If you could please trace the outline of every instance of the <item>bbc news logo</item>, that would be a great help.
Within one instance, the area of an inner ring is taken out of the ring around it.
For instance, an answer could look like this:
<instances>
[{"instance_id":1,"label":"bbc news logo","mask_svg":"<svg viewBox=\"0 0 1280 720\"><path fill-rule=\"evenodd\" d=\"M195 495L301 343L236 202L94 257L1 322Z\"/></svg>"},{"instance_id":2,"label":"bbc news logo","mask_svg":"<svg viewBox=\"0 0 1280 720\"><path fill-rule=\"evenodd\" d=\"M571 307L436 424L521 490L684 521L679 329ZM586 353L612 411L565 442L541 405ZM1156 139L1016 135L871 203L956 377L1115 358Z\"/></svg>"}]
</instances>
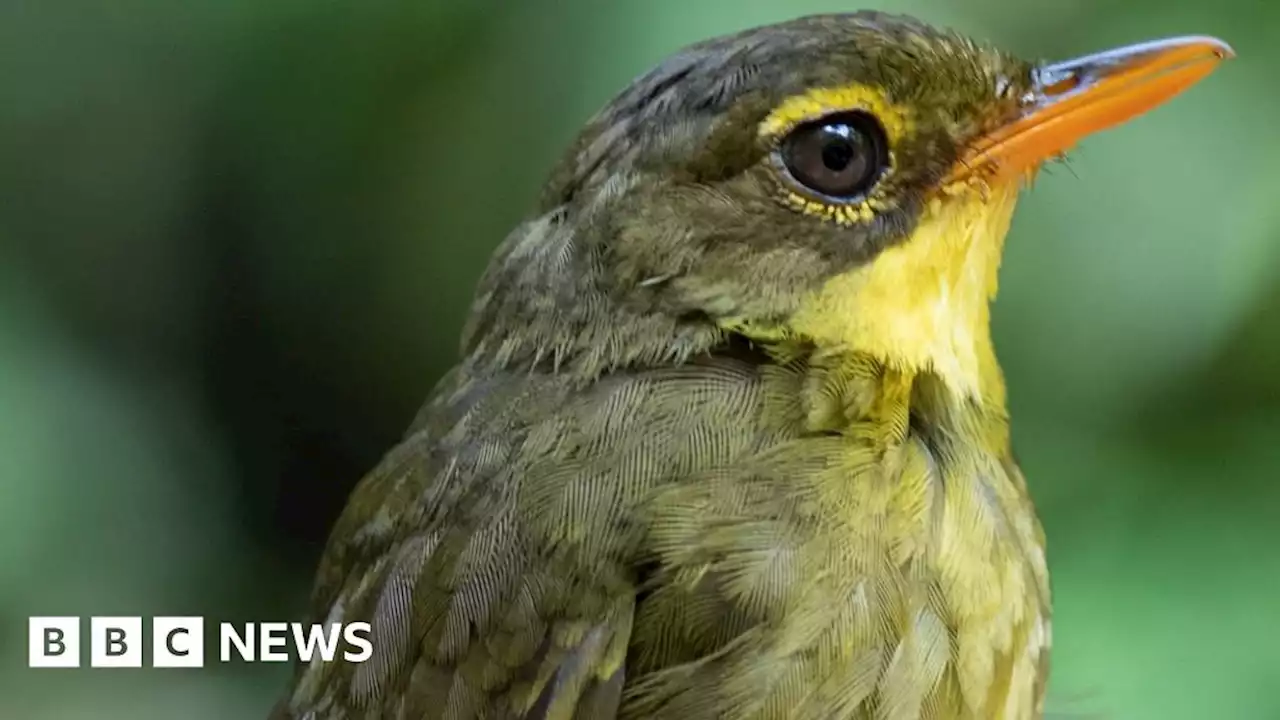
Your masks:
<instances>
[{"instance_id":1,"label":"bbc news logo","mask_svg":"<svg viewBox=\"0 0 1280 720\"><path fill-rule=\"evenodd\" d=\"M369 623L313 625L298 623L249 623L241 625L223 622L218 624L218 660L224 664L237 658L245 662L286 662L296 658L304 662L341 660L354 663L365 662L372 654ZM81 618L73 616L29 618L29 668L75 668L81 666L83 644L89 645L89 667L142 667L145 642L142 617L90 617L87 643L81 643ZM201 617L153 617L150 623L150 666L158 668L184 668L203 667L205 663L205 619Z\"/></svg>"}]
</instances>

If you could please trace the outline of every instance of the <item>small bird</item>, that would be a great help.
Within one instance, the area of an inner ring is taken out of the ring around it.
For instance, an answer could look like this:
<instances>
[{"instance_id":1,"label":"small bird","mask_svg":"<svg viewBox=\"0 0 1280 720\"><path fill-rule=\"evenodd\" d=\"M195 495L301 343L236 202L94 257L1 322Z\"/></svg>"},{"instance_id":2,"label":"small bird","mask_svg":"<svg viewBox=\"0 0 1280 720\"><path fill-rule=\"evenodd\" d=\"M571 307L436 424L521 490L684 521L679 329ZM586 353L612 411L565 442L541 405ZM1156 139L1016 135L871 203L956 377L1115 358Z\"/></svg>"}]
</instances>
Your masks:
<instances>
[{"instance_id":1,"label":"small bird","mask_svg":"<svg viewBox=\"0 0 1280 720\"><path fill-rule=\"evenodd\" d=\"M480 284L455 368L442 379L403 440L355 489L327 544L312 597L315 623L371 623L369 660L301 663L272 717L283 720L728 719L1019 720L1042 717L1052 639L1044 535L1010 446L1006 391L988 327L1002 247L1020 189L1037 170L1085 136L1145 112L1201 79L1233 51L1219 39L1192 37L1146 43L1055 64L1035 64L907 17L860 12L803 18L694 44L639 78L591 119L552 174L538 208L502 242Z\"/></svg>"}]
</instances>

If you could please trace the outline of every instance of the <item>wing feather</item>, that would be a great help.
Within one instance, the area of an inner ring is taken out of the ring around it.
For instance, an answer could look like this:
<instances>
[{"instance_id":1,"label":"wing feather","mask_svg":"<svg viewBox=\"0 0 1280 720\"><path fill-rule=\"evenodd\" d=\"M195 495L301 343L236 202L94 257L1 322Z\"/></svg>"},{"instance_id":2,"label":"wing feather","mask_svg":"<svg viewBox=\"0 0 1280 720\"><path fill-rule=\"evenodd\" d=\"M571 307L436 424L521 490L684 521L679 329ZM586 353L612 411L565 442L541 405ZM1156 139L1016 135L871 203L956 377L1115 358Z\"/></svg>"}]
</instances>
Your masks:
<instances>
[{"instance_id":1,"label":"wing feather","mask_svg":"<svg viewBox=\"0 0 1280 720\"><path fill-rule=\"evenodd\" d=\"M636 510L662 484L706 472L752 450L758 440L740 429L760 414L763 396L757 366L740 360L714 360L649 373L606 378L583 390L555 376L523 375L473 384L457 373L444 381L411 433L356 489L326 549L314 598L314 617L372 623L373 655L363 664L327 663L300 668L284 717L445 719L498 718L553 720L615 717L620 706L643 571L642 545L648 531Z\"/></svg>"}]
</instances>

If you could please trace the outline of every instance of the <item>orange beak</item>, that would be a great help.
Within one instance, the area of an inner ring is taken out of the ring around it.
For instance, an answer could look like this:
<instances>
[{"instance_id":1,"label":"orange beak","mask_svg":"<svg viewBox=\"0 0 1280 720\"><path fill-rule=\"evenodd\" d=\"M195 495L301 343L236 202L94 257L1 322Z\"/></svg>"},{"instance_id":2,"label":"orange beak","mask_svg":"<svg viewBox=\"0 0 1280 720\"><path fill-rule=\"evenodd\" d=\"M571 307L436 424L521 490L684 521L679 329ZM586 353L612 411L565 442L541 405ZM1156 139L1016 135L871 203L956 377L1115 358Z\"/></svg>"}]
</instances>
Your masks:
<instances>
[{"instance_id":1,"label":"orange beak","mask_svg":"<svg viewBox=\"0 0 1280 720\"><path fill-rule=\"evenodd\" d=\"M1046 160L1063 153L1085 136L1117 125L1158 106L1208 75L1222 60L1234 57L1234 52L1225 42L1211 37L1182 37L1138 44L1041 67L1035 73L1035 88L1026 100L1025 113L979 139L957 165L952 180L964 180L976 174L988 178L1011 178L1029 172Z\"/></svg>"}]
</instances>

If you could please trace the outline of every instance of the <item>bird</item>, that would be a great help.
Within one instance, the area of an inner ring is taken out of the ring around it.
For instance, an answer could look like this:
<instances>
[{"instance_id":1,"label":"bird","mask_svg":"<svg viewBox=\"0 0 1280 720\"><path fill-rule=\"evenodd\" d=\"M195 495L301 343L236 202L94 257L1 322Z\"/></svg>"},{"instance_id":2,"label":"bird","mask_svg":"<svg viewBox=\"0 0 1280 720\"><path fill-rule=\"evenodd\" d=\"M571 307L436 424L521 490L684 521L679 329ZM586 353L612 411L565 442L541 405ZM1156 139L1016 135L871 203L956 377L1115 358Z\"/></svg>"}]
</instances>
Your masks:
<instances>
[{"instance_id":1,"label":"bird","mask_svg":"<svg viewBox=\"0 0 1280 720\"><path fill-rule=\"evenodd\" d=\"M986 43L900 15L863 11L804 17L703 41L679 51L635 80L588 121L551 173L536 207L501 241L479 283L455 366L439 381L401 441L357 484L330 535L317 570L310 612L315 623L368 623L371 652L364 662L299 662L271 717L277 720L576 720L607 719L1021 720L1043 717L1053 636L1045 535L1011 445L1005 386L989 330L1002 250L1017 198L1037 172L1087 136L1142 114L1197 82L1234 53L1222 40L1200 36L1158 40L1054 63L1027 62Z\"/></svg>"}]
</instances>

